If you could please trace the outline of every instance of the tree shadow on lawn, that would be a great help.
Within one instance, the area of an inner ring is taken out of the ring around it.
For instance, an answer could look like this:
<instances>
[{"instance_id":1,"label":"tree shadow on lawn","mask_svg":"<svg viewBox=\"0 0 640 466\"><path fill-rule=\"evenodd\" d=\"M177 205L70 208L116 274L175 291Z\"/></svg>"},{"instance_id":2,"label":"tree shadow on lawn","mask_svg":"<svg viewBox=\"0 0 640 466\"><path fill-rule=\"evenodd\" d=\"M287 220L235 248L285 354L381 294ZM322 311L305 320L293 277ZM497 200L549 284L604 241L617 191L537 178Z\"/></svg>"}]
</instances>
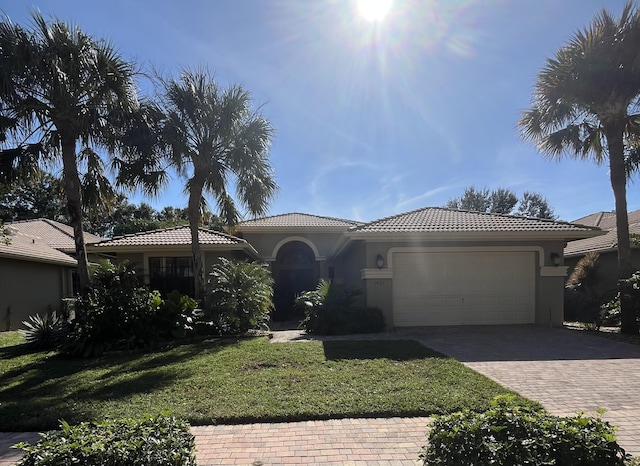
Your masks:
<instances>
[{"instance_id":1,"label":"tree shadow on lawn","mask_svg":"<svg viewBox=\"0 0 640 466\"><path fill-rule=\"evenodd\" d=\"M324 355L327 360L335 360L356 359L360 360L375 359L386 359L396 361L406 361L430 358L448 359L448 357L440 353L434 351L413 340L331 340L323 342Z\"/></svg>"}]
</instances>

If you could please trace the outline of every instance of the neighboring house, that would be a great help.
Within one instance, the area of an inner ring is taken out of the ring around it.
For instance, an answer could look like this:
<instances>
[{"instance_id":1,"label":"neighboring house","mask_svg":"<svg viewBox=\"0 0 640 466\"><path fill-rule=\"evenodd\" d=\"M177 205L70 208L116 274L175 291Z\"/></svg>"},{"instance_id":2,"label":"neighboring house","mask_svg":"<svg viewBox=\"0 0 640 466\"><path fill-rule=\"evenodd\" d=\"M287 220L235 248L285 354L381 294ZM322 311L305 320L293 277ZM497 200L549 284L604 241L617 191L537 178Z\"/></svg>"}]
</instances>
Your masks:
<instances>
[{"instance_id":1,"label":"neighboring house","mask_svg":"<svg viewBox=\"0 0 640 466\"><path fill-rule=\"evenodd\" d=\"M99 257L130 262L141 272L145 284L165 294L175 290L188 295L194 295L194 269L191 248L191 238L189 226L179 226L170 228L120 236L87 245L88 250ZM212 265L216 263L220 257L258 259L259 256L252 246L242 239L224 233L200 228L199 238L204 259L205 270L209 271Z\"/></svg>"},{"instance_id":2,"label":"neighboring house","mask_svg":"<svg viewBox=\"0 0 640 466\"><path fill-rule=\"evenodd\" d=\"M42 314L55 310L60 311L62 298L73 296L74 286L74 277L77 267L77 262L73 255L75 251L72 228L68 226L51 220L39 219L9 223L6 226L10 234L8 246L0 241L0 331L18 328L29 315ZM94 235L87 234L87 239L95 241L101 239Z\"/></svg>"},{"instance_id":3,"label":"neighboring house","mask_svg":"<svg viewBox=\"0 0 640 466\"><path fill-rule=\"evenodd\" d=\"M565 262L569 267L569 274L573 271L578 261L589 252L597 252L600 256L597 270L598 284L598 292L604 294L614 291L617 287L617 239L616 216L615 212L597 212L573 221L572 223L601 228L606 233L602 236L588 238L569 242L564 250ZM629 231L632 236L632 261L635 270L640 270L640 249L638 249L638 239L640 235L640 210L628 212L629 224ZM633 235L639 235L634 242Z\"/></svg>"},{"instance_id":4,"label":"neighboring house","mask_svg":"<svg viewBox=\"0 0 640 466\"><path fill-rule=\"evenodd\" d=\"M564 244L571 240L594 237L602 234L599 228L554 221L440 208L424 208L367 223L296 213L273 216L240 223L235 231L255 247L261 258L269 263L275 279L276 298L284 316L288 314L292 293L302 288L312 288L318 278L330 279L336 284L362 289L364 305L382 308L388 327L444 325L518 324L561 325L563 321L563 291L567 267L561 264Z\"/></svg>"}]
</instances>

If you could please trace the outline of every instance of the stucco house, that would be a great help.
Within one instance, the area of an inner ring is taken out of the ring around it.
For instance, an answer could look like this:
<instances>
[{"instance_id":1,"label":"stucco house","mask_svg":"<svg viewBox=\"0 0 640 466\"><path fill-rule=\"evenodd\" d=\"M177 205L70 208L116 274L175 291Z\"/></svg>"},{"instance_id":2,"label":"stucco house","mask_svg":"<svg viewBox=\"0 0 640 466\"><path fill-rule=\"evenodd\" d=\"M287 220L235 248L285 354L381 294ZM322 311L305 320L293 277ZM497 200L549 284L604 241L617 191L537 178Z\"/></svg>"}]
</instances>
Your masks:
<instances>
[{"instance_id":1,"label":"stucco house","mask_svg":"<svg viewBox=\"0 0 640 466\"><path fill-rule=\"evenodd\" d=\"M597 212L572 221L572 223L601 228L605 233L601 236L586 238L569 242L564 250L565 262L569 267L569 274L572 272L579 260L589 252L596 252L600 255L596 274L598 278L598 293L605 294L617 289L617 239L616 216L615 212ZM638 242L640 237L640 210L628 212L629 226L629 231L632 237L632 262L635 270L640 270L640 251Z\"/></svg>"},{"instance_id":2,"label":"stucco house","mask_svg":"<svg viewBox=\"0 0 640 466\"><path fill-rule=\"evenodd\" d=\"M74 256L75 250L72 227L47 219L36 219L9 223L5 225L9 233L9 245L0 241L0 331L15 329L21 326L21 322L27 319L29 315L46 313L52 310L60 310L62 298L74 296L74 285L77 262ZM85 241L100 241L100 237L86 233Z\"/></svg>"},{"instance_id":3,"label":"stucco house","mask_svg":"<svg viewBox=\"0 0 640 466\"><path fill-rule=\"evenodd\" d=\"M87 245L87 250L101 258L126 261L136 266L141 273L145 284L164 293L176 290L184 294L194 295L194 271L191 248L190 230L187 225L164 229L125 235ZM247 241L224 233L200 228L199 238L204 259L205 270L209 270L219 257L234 258L260 259L259 255Z\"/></svg>"},{"instance_id":4,"label":"stucco house","mask_svg":"<svg viewBox=\"0 0 640 466\"><path fill-rule=\"evenodd\" d=\"M276 319L290 317L293 297L302 290L313 289L321 277L336 284L360 288L364 305L382 308L388 327L444 325L517 324L561 325L563 320L563 292L567 269L563 262L563 249L567 241L595 237L604 233L598 228L563 222L440 208L424 208L366 223L300 213L277 215L242 222L233 229L233 235L201 230L201 238L207 270L221 254L230 257L246 257L268 262L275 281ZM149 285L157 271L189 275L190 236L186 227L115 238L87 246L93 252L138 263Z\"/></svg>"}]
</instances>

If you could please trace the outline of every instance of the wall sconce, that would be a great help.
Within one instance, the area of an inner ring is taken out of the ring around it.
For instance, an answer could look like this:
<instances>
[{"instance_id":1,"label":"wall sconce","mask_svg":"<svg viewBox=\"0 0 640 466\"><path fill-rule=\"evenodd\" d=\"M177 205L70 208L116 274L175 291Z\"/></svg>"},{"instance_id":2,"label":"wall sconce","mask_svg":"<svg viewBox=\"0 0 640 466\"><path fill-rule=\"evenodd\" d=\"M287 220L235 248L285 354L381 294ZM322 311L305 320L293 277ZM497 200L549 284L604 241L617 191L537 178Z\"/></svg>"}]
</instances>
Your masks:
<instances>
[{"instance_id":1,"label":"wall sconce","mask_svg":"<svg viewBox=\"0 0 640 466\"><path fill-rule=\"evenodd\" d=\"M554 266L559 266L561 262L561 257L558 253L552 252L550 255L551 260Z\"/></svg>"},{"instance_id":2,"label":"wall sconce","mask_svg":"<svg viewBox=\"0 0 640 466\"><path fill-rule=\"evenodd\" d=\"M376 258L376 266L380 269L381 269L385 266L385 262L384 257L380 254L378 254Z\"/></svg>"}]
</instances>

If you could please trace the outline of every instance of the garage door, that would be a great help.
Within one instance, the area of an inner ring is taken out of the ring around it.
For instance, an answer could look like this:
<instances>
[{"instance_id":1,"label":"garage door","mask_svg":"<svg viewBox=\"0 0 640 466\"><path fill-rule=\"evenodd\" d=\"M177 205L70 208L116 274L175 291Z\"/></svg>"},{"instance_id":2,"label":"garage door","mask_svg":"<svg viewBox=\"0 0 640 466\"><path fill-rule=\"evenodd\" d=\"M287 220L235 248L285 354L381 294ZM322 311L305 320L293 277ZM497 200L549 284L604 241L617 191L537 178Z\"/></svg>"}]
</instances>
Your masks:
<instances>
[{"instance_id":1,"label":"garage door","mask_svg":"<svg viewBox=\"0 0 640 466\"><path fill-rule=\"evenodd\" d=\"M473 325L494 324L514 324L535 323L535 257L533 252L478 252L464 253L458 252L404 253L400 252L393 255L393 314L395 326Z\"/></svg>"}]
</instances>

